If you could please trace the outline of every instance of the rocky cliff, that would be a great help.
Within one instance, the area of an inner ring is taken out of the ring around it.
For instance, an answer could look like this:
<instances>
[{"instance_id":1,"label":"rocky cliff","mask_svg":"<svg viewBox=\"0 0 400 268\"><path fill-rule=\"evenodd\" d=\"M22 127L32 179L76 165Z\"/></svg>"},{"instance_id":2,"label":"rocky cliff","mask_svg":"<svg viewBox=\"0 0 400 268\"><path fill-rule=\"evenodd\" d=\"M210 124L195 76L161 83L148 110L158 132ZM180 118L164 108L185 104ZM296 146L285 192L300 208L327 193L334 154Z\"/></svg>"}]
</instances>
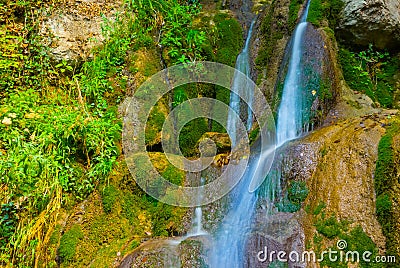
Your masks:
<instances>
[{"instance_id":1,"label":"rocky cliff","mask_svg":"<svg viewBox=\"0 0 400 268\"><path fill-rule=\"evenodd\" d=\"M400 1L396 0L343 0L345 4L338 27L337 32L342 40L350 44L365 46L368 46L370 43L381 49L387 48L396 49L400 48Z\"/></svg>"}]
</instances>

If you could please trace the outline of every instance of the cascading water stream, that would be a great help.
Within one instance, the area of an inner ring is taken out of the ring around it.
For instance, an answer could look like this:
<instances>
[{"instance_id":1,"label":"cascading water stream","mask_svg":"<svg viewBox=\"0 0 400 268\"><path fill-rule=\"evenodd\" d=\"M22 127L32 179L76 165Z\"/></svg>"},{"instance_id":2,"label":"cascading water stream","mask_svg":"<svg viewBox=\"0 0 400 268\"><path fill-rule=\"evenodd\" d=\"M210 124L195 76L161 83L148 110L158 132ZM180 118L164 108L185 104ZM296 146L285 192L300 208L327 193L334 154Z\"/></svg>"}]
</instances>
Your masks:
<instances>
[{"instance_id":1,"label":"cascading water stream","mask_svg":"<svg viewBox=\"0 0 400 268\"><path fill-rule=\"evenodd\" d=\"M210 258L211 267L220 268L230 268L241 267L243 262L243 254L246 235L251 229L252 216L257 199L256 194L248 191L252 176L251 167L258 163L252 157L249 162L249 166L241 181L235 188L233 195L235 197L232 202L232 208L225 217L221 227L216 236ZM230 98L230 107L238 114L240 114L241 109L240 97L234 93L247 94L252 94L253 90L241 80L236 75L233 80L231 97ZM249 47L251 37L254 23L254 20L250 26L244 48L237 58L236 69L248 76L250 75L250 70ZM232 130L233 136L231 142L233 148L236 144L236 128L238 122L235 121L233 116L229 113L228 118L228 128ZM249 130L252 125L252 116L250 104L247 111L247 129ZM253 96L247 95L248 99L251 104Z\"/></svg>"},{"instance_id":2,"label":"cascading water stream","mask_svg":"<svg viewBox=\"0 0 400 268\"><path fill-rule=\"evenodd\" d=\"M204 235L208 233L203 229L202 222L202 210L201 206L195 208L195 213L193 221L193 225L192 229L188 234L189 238L191 236L195 236ZM201 204L203 197L201 193L199 197L198 203ZM201 178L201 185L204 185L205 178Z\"/></svg>"},{"instance_id":3,"label":"cascading water stream","mask_svg":"<svg viewBox=\"0 0 400 268\"><path fill-rule=\"evenodd\" d=\"M308 1L304 12L294 32L292 40L292 46L288 71L284 83L281 101L278 112L277 127L276 134L277 132L277 147L279 147L288 141L297 138L301 133L303 125L302 114L301 78L302 80L301 69L301 61L303 49L303 38L307 25L306 19L307 19L309 7L309 3Z\"/></svg>"},{"instance_id":4,"label":"cascading water stream","mask_svg":"<svg viewBox=\"0 0 400 268\"><path fill-rule=\"evenodd\" d=\"M268 175L257 172L258 164L257 158L267 152L261 152L260 155L252 155L245 173L241 180L235 188L232 195L233 197L230 210L225 217L215 237L210 256L210 268L234 268L244 267L244 257L246 240L248 235L251 231L257 200L257 193L249 191L249 185L255 176L264 176ZM302 41L306 26L306 19L308 14L309 4L309 0L299 23L296 28L294 33L288 71L285 80L281 103L279 108L277 121L277 142L279 146L290 140L295 139L301 132L303 124L302 121L302 108L300 92L301 71ZM238 57L235 68L249 76L250 73L250 66L248 48L252 32L253 22L248 33L245 47ZM242 82L234 79L230 101L230 106L236 113L240 114L241 106L240 99L238 95L234 93L240 90L250 90ZM228 116L228 127L234 134L237 125L232 116ZM251 129L252 114L248 111L247 120L247 128ZM236 140L232 139L232 147L236 146ZM274 187L272 183L266 183L270 187Z\"/></svg>"},{"instance_id":5,"label":"cascading water stream","mask_svg":"<svg viewBox=\"0 0 400 268\"><path fill-rule=\"evenodd\" d=\"M235 74L231 90L233 94L230 95L230 105L229 105L232 110L228 115L227 127L233 132L231 143L234 147L236 144L236 132L238 121L237 123L236 118L233 113L241 114L241 103L239 95L247 96L250 104L252 103L253 98L252 94L252 90L249 90L250 85L239 76ZM250 40L255 20L253 20L249 29L244 48L238 56L235 65L235 69L243 73L247 76L250 76L249 51L248 47L250 43ZM246 124L247 130L251 129L253 119L252 116L251 107L249 104L247 111L247 120Z\"/></svg>"}]
</instances>

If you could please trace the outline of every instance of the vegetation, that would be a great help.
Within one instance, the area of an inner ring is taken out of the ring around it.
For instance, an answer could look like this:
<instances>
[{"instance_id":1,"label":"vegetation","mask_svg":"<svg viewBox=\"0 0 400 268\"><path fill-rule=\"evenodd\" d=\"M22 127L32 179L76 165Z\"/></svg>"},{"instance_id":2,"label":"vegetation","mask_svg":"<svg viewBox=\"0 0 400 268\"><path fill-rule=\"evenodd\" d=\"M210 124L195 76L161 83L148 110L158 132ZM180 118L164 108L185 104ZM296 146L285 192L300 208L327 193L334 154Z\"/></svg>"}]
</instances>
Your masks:
<instances>
[{"instance_id":1,"label":"vegetation","mask_svg":"<svg viewBox=\"0 0 400 268\"><path fill-rule=\"evenodd\" d=\"M288 24L290 31L290 32L293 31L297 23L299 15L300 8L301 6L304 2L303 0L291 0L290 3L289 7Z\"/></svg>"},{"instance_id":2,"label":"vegetation","mask_svg":"<svg viewBox=\"0 0 400 268\"><path fill-rule=\"evenodd\" d=\"M318 27L323 27L324 21L328 21L329 28L335 29L338 23L340 16L340 14L344 6L344 2L340 0L326 1L328 0L312 0L310 3L309 12L307 20L314 25Z\"/></svg>"},{"instance_id":3,"label":"vegetation","mask_svg":"<svg viewBox=\"0 0 400 268\"><path fill-rule=\"evenodd\" d=\"M315 233L312 243L317 253L317 257L323 251L333 250L334 251L343 250L344 252L353 251L358 251L361 257L363 252L368 251L372 253L370 259L373 260L378 254L378 248L372 240L363 230L361 226L352 227L351 222L344 220L339 220L332 214L328 217L325 212L325 203L319 203L312 212L314 224L316 228L317 233ZM327 267L347 267L348 265L344 257L343 260L332 261L328 258L324 258L320 265ZM360 257L360 267L386 267L385 264L380 264L371 262L367 262ZM337 247L337 240L342 240L346 241L346 247L341 249ZM336 246L330 246L334 244Z\"/></svg>"},{"instance_id":4,"label":"vegetation","mask_svg":"<svg viewBox=\"0 0 400 268\"><path fill-rule=\"evenodd\" d=\"M81 229L79 225L75 225L71 227L71 229L66 232L65 233L61 238L60 244L58 249L58 253L62 261L72 261L75 254L77 245L80 240L83 239L83 234Z\"/></svg>"},{"instance_id":5,"label":"vegetation","mask_svg":"<svg viewBox=\"0 0 400 268\"><path fill-rule=\"evenodd\" d=\"M262 44L259 49L257 57L255 61L257 67L260 71L263 68L268 67L269 60L273 54L274 49L277 41L283 37L283 33L287 31L282 22L278 23L276 28L274 22L273 16L277 2L276 1L272 1L270 8L268 12L263 19L261 23L260 30L263 38L262 40ZM297 19L297 12L296 14L296 21ZM258 80L261 78L259 76Z\"/></svg>"},{"instance_id":6,"label":"vegetation","mask_svg":"<svg viewBox=\"0 0 400 268\"><path fill-rule=\"evenodd\" d=\"M387 129L385 135L382 136L378 146L378 158L376 165L374 180L375 184L376 200L376 215L382 227L383 232L387 239L386 238L387 255L395 255L398 259L399 257L394 240L397 232L395 225L395 218L393 208L394 205L392 200L395 196L393 190L393 186L396 185L398 174L396 158L394 154L393 143L393 137L399 133L400 127L398 120L392 120L391 125Z\"/></svg>"},{"instance_id":7,"label":"vegetation","mask_svg":"<svg viewBox=\"0 0 400 268\"><path fill-rule=\"evenodd\" d=\"M229 16L215 15L215 25L195 25L194 20L199 14L202 6L196 1L167 0L163 1L123 1L123 8L126 12L117 14L114 21L104 20L102 27L106 41L92 51L93 57L81 64L64 60L54 63L49 55L49 48L42 45L42 38L39 34L39 26L44 14L52 7L60 8L63 4L52 1L37 2L28 0L23 2L1 1L0 28L0 181L1 223L0 232L1 242L0 265L7 264L23 267L55 265L54 260L57 254L66 266L71 261L89 266L88 258L105 255L122 247L122 242L135 247L140 240L129 241L121 232L129 233L130 227L135 226L134 235L138 237L171 235L181 232L183 215L186 210L174 208L157 202L142 192L134 182L121 157L121 121L117 113L117 108L123 96L129 92L128 77L149 77L164 66L160 66L160 57L169 65L204 59L214 60L233 65L243 40L240 25ZM159 141L159 133L166 114L171 107L164 99L162 104L155 107L146 130L146 145L153 146ZM87 223L75 224L70 228L56 224L64 213L73 213L79 201L92 198L101 210L88 207ZM183 131L181 146L187 155L194 155L194 147L198 139L209 128L206 120L190 123ZM205 85L195 88L186 86L181 93L175 92L172 102L176 105L182 101L182 97L215 96L226 101L227 93ZM157 165L160 173L176 185L183 185L185 175L175 169L166 160ZM157 52L142 63L140 56L147 51ZM81 240L83 234L86 241L81 247L76 245L77 239ZM124 177L120 180L115 179L115 173ZM108 228L116 231L106 236ZM155 162L160 158L153 154ZM88 254L84 247L93 251Z\"/></svg>"},{"instance_id":8,"label":"vegetation","mask_svg":"<svg viewBox=\"0 0 400 268\"><path fill-rule=\"evenodd\" d=\"M365 93L368 96L374 101L379 103L382 107L391 108L395 106L394 91L395 85L395 81L394 77L398 71L400 65L400 61L395 57L387 52L382 52L374 49L374 48L371 44L367 50L356 52L352 52L345 48L341 48L339 51L339 60L342 67L344 77L349 86L354 90Z\"/></svg>"}]
</instances>

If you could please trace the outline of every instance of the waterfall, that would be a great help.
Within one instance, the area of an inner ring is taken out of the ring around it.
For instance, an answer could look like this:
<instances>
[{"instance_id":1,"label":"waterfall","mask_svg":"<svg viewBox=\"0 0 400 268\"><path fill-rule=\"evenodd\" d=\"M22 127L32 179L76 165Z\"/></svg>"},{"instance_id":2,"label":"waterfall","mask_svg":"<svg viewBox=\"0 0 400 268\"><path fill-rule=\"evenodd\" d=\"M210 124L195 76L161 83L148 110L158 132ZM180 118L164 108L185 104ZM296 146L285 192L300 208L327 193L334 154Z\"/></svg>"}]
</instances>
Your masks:
<instances>
[{"instance_id":1,"label":"waterfall","mask_svg":"<svg viewBox=\"0 0 400 268\"><path fill-rule=\"evenodd\" d=\"M285 80L277 118L277 148L288 141L296 138L301 134L303 125L303 117L302 112L303 108L301 87L302 85L301 81L302 77L301 70L301 62L303 51L303 38L307 25L306 19L307 19L309 7L309 1L299 23L296 27L292 39L292 45L288 71Z\"/></svg>"},{"instance_id":2,"label":"waterfall","mask_svg":"<svg viewBox=\"0 0 400 268\"><path fill-rule=\"evenodd\" d=\"M258 159L268 152L259 152L261 153L251 155L248 166L244 175L233 191L232 198L231 207L215 236L209 258L210 268L237 268L244 267L245 260L246 242L248 235L252 230L252 226L257 200L257 193L249 191L251 182L255 176L267 176L267 174L259 174L258 169ZM302 125L302 110L300 86L301 72L302 39L306 28L306 19L308 14L309 2L308 2L300 21L296 28L294 33L288 73L285 80L282 98L278 113L277 132L277 138L278 146L289 140L296 138L301 133ZM249 30L245 46L243 50L238 56L235 68L249 76L250 71L249 54L249 45L252 32L253 22ZM230 106L236 113L240 114L241 108L240 99L236 93L240 90L248 90L240 93L250 93L253 91L241 82L234 79L230 101ZM234 121L233 117L228 115L228 127L231 133L235 133L237 122ZM247 128L251 129L252 115L248 109L247 116ZM268 182L266 187L270 187L265 191L273 192L275 188L274 183ZM232 147L236 145L236 135L232 141Z\"/></svg>"},{"instance_id":3,"label":"waterfall","mask_svg":"<svg viewBox=\"0 0 400 268\"><path fill-rule=\"evenodd\" d=\"M232 208L225 217L221 227L216 235L211 253L210 260L211 267L220 268L230 268L241 267L243 262L244 245L246 239L246 235L251 229L252 216L257 199L256 193L248 191L254 170L257 163L256 158L252 157L249 161L249 165L243 177L236 187L232 194L234 197L231 204ZM253 97L253 89L246 83L234 75L230 100L230 106L234 112L240 115L241 109L240 97L236 93L246 95L251 104ZM249 76L250 72L249 46L253 28L254 19L249 29L244 48L237 58L236 65L237 70ZM228 116L228 127L233 135L231 138L232 147L236 146L236 129L237 123L231 113ZM253 121L250 104L247 106L246 126L249 131Z\"/></svg>"},{"instance_id":4,"label":"waterfall","mask_svg":"<svg viewBox=\"0 0 400 268\"><path fill-rule=\"evenodd\" d=\"M201 206L199 206L195 208L194 215L192 222L192 226L191 228L185 236L174 239L169 242L170 245L178 245L183 241L187 239L192 237L208 235L207 231L203 229L202 219L203 215ZM203 194L201 192L198 198L198 204L201 204L203 198ZM205 178L201 177L200 180L200 185L204 185L205 181Z\"/></svg>"},{"instance_id":5,"label":"waterfall","mask_svg":"<svg viewBox=\"0 0 400 268\"><path fill-rule=\"evenodd\" d=\"M247 130L251 129L253 119L251 109L251 105L253 98L252 94L253 90L249 89L250 85L239 76L235 75L233 79L230 98L230 103L229 105L232 110L229 112L228 117L227 125L228 129L232 131L231 143L233 148L236 144L236 131L238 122L236 120L234 113L241 114L241 103L239 95L247 96L250 104L247 110L247 117L246 124ZM250 76L249 51L248 47L250 43L253 27L255 21L253 20L249 29L244 48L238 56L236 61L235 68L238 71L243 73L247 76Z\"/></svg>"},{"instance_id":6,"label":"waterfall","mask_svg":"<svg viewBox=\"0 0 400 268\"><path fill-rule=\"evenodd\" d=\"M195 213L193 221L193 225L192 230L188 233L187 237L196 236L205 235L208 233L203 229L202 222L202 210L201 206L195 208ZM202 193L201 193L198 198L198 204L201 204L203 196ZM204 185L205 179L202 177L200 181L200 185Z\"/></svg>"}]
</instances>

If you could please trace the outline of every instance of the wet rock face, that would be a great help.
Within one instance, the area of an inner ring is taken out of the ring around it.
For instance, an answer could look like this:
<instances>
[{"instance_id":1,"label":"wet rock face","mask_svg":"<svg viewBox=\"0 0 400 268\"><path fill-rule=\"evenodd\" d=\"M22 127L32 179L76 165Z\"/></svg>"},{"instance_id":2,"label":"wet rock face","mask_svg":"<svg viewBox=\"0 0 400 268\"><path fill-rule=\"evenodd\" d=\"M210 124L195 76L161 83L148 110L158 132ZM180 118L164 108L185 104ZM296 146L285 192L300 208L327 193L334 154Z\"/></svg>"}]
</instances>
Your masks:
<instances>
[{"instance_id":1,"label":"wet rock face","mask_svg":"<svg viewBox=\"0 0 400 268\"><path fill-rule=\"evenodd\" d=\"M57 62L64 60L71 62L79 62L91 57L90 52L91 48L101 43L104 39L102 31L102 25L105 19L112 19L116 12L117 7L120 6L120 1L100 0L77 0L73 1L69 1L63 6L56 8L47 15L47 17L40 26L40 35L44 37L44 44L49 47L52 58ZM103 13L105 18L101 17Z\"/></svg>"},{"instance_id":2,"label":"wet rock face","mask_svg":"<svg viewBox=\"0 0 400 268\"><path fill-rule=\"evenodd\" d=\"M286 213L277 213L273 215L267 215L264 209L259 209L256 216L256 223L257 227L254 229L247 242L245 248L246 255L244 267L258 268L259 267L268 267L269 264L277 260L277 252L282 251L287 255L281 258L284 259L288 259L288 267L305 267L305 265L301 263L297 263L289 261L289 253L294 252L301 254L304 250L304 236L302 228L297 218L298 214Z\"/></svg>"},{"instance_id":3,"label":"wet rock face","mask_svg":"<svg viewBox=\"0 0 400 268\"><path fill-rule=\"evenodd\" d=\"M400 47L400 0L343 0L345 4L341 20L339 23L337 31L338 35L347 43L356 45L367 46L371 43L375 45L377 48L384 49L382 48L397 49Z\"/></svg>"}]
</instances>

